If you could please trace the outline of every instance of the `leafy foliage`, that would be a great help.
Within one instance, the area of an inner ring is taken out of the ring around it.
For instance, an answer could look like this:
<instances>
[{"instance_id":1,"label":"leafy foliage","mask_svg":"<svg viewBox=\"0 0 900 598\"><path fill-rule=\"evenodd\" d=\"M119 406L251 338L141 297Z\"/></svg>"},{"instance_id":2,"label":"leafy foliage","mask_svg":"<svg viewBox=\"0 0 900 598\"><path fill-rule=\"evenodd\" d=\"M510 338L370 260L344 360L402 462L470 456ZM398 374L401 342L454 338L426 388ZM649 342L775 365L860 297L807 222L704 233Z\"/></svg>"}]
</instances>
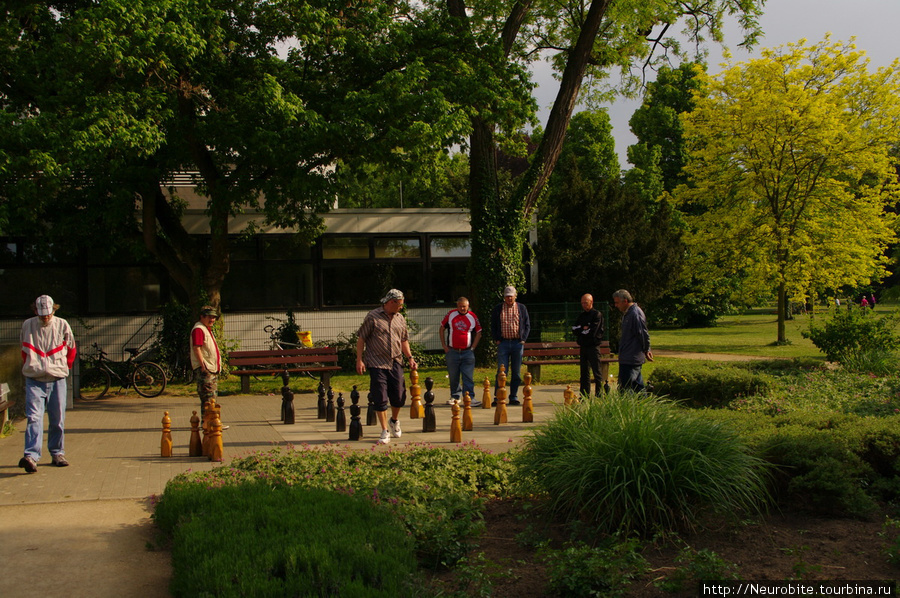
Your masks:
<instances>
[{"instance_id":1,"label":"leafy foliage","mask_svg":"<svg viewBox=\"0 0 900 598\"><path fill-rule=\"evenodd\" d=\"M900 347L900 338L896 330L898 319L897 313L879 317L871 310L850 305L848 309L836 309L830 312L828 317L822 324L813 318L810 322L808 331L801 332L803 336L812 340L816 347L823 352L829 361L847 363L864 355L875 353L891 353Z\"/></svg>"},{"instance_id":2,"label":"leafy foliage","mask_svg":"<svg viewBox=\"0 0 900 598\"><path fill-rule=\"evenodd\" d=\"M639 552L640 544L633 538L601 547L592 547L579 542L560 550L542 549L541 556L548 566L549 588L553 595L563 598L577 598L593 596L622 596L633 579L648 570L649 565Z\"/></svg>"},{"instance_id":3,"label":"leafy foliage","mask_svg":"<svg viewBox=\"0 0 900 598\"><path fill-rule=\"evenodd\" d=\"M685 133L692 156L685 169L691 183L675 190L681 205L691 207L689 246L706 250L695 254L697 271L712 278L740 276L747 294L776 293L779 303L777 342L783 342L788 297L805 298L824 294L843 285L862 285L886 275L885 246L894 239L893 216L883 208L897 200L898 188L891 152L896 143L900 121L900 64L869 73L865 56L852 43L831 43L829 38L808 47L804 41L763 52L761 58L731 66L714 78L700 73L703 93L696 94L694 111L685 114Z\"/></svg>"},{"instance_id":4,"label":"leafy foliage","mask_svg":"<svg viewBox=\"0 0 900 598\"><path fill-rule=\"evenodd\" d=\"M727 426L696 416L658 398L612 394L601 400L590 401L560 412L547 424L527 439L525 448L517 460L521 474L547 496L549 510L567 520L586 518L603 531L648 534L658 527L668 528L695 525L702 510L712 509L734 514L743 511L757 512L767 500L766 479L762 461L754 457L736 433Z\"/></svg>"},{"instance_id":5,"label":"leafy foliage","mask_svg":"<svg viewBox=\"0 0 900 598\"><path fill-rule=\"evenodd\" d=\"M648 380L655 394L673 399L694 407L721 407L740 397L767 395L773 385L772 377L746 369L713 364L705 365L672 364L657 367Z\"/></svg>"}]
</instances>

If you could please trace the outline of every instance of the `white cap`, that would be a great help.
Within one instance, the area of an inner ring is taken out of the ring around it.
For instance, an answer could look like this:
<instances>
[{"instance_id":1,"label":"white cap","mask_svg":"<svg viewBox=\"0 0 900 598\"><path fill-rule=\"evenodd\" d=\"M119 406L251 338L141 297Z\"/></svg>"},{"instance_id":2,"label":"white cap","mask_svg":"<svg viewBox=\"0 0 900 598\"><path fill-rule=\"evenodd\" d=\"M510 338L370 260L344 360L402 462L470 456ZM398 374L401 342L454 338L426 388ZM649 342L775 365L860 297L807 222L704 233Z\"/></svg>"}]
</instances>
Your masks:
<instances>
[{"instance_id":1,"label":"white cap","mask_svg":"<svg viewBox=\"0 0 900 598\"><path fill-rule=\"evenodd\" d=\"M52 298L48 295L42 295L36 299L35 306L37 315L44 316L52 315L54 310L54 303Z\"/></svg>"}]
</instances>

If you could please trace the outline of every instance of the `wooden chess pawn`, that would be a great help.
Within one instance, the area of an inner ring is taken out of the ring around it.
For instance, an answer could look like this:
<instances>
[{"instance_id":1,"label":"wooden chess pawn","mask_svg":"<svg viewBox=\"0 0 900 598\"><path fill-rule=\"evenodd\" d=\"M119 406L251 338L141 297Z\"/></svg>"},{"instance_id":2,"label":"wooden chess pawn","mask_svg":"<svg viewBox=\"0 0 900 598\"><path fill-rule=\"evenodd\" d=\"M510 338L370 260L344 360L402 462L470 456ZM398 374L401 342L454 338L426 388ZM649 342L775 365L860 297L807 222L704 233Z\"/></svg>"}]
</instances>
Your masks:
<instances>
[{"instance_id":1,"label":"wooden chess pawn","mask_svg":"<svg viewBox=\"0 0 900 598\"><path fill-rule=\"evenodd\" d=\"M336 427L336 432L346 432L346 416L344 406L345 402L342 393L339 393L337 400Z\"/></svg>"},{"instance_id":2,"label":"wooden chess pawn","mask_svg":"<svg viewBox=\"0 0 900 598\"><path fill-rule=\"evenodd\" d=\"M473 420L471 406L471 398L468 392L469 391L464 391L463 400L462 431L469 431L473 430Z\"/></svg>"},{"instance_id":3,"label":"wooden chess pawn","mask_svg":"<svg viewBox=\"0 0 900 598\"><path fill-rule=\"evenodd\" d=\"M325 398L326 394L324 384L320 381L317 388L317 393L318 397L317 402L317 419L326 419L326 400Z\"/></svg>"},{"instance_id":4,"label":"wooden chess pawn","mask_svg":"<svg viewBox=\"0 0 900 598\"><path fill-rule=\"evenodd\" d=\"M351 418L349 429L349 440L353 441L360 440L363 436L363 431L360 414L361 414L361 408L358 403L360 395L355 384L350 394L351 402L350 410Z\"/></svg>"},{"instance_id":5,"label":"wooden chess pawn","mask_svg":"<svg viewBox=\"0 0 900 598\"><path fill-rule=\"evenodd\" d=\"M533 399L532 398L533 389L531 385L532 380L532 376L530 372L527 372L524 377L523 397L522 406L522 422L525 423L534 421Z\"/></svg>"},{"instance_id":6,"label":"wooden chess pawn","mask_svg":"<svg viewBox=\"0 0 900 598\"><path fill-rule=\"evenodd\" d=\"M494 425L504 424L508 422L507 405L507 400L508 390L506 387L507 376L506 378L505 367L501 365L497 380L498 384L496 400L496 407L494 417Z\"/></svg>"},{"instance_id":7,"label":"wooden chess pawn","mask_svg":"<svg viewBox=\"0 0 900 598\"><path fill-rule=\"evenodd\" d=\"M171 433L171 419L168 411L165 411L162 420L161 456L162 457L171 457L173 444Z\"/></svg>"},{"instance_id":8,"label":"wooden chess pawn","mask_svg":"<svg viewBox=\"0 0 900 598\"><path fill-rule=\"evenodd\" d=\"M333 389L329 386L327 393L326 414L325 418L327 422L335 422L335 414L334 393Z\"/></svg>"},{"instance_id":9,"label":"wooden chess pawn","mask_svg":"<svg viewBox=\"0 0 900 598\"><path fill-rule=\"evenodd\" d=\"M450 442L455 443L462 443L462 429L460 419L460 407L457 401L451 407L452 413L452 417L450 429Z\"/></svg>"},{"instance_id":10,"label":"wooden chess pawn","mask_svg":"<svg viewBox=\"0 0 900 598\"><path fill-rule=\"evenodd\" d=\"M574 392L571 388L571 384L568 384L564 393L564 404L567 406L571 406L575 401Z\"/></svg>"},{"instance_id":11,"label":"wooden chess pawn","mask_svg":"<svg viewBox=\"0 0 900 598\"><path fill-rule=\"evenodd\" d=\"M195 457L202 456L203 454L201 437L200 436L200 419L196 411L193 411L193 415L190 419L191 427L191 434L189 446L189 457Z\"/></svg>"},{"instance_id":12,"label":"wooden chess pawn","mask_svg":"<svg viewBox=\"0 0 900 598\"><path fill-rule=\"evenodd\" d=\"M218 414L214 412L212 421L211 422L211 435L209 451L209 460L215 462L223 462L223 455L222 424Z\"/></svg>"},{"instance_id":13,"label":"wooden chess pawn","mask_svg":"<svg viewBox=\"0 0 900 598\"><path fill-rule=\"evenodd\" d=\"M372 400L372 395L370 391L367 395L367 409L366 426L374 426L377 422L377 416L374 408L374 404Z\"/></svg>"},{"instance_id":14,"label":"wooden chess pawn","mask_svg":"<svg viewBox=\"0 0 900 598\"><path fill-rule=\"evenodd\" d=\"M483 385L483 390L482 409L490 409L492 401L490 387L490 382L488 378L485 378Z\"/></svg>"},{"instance_id":15,"label":"wooden chess pawn","mask_svg":"<svg viewBox=\"0 0 900 598\"><path fill-rule=\"evenodd\" d=\"M294 395L289 386L289 376L287 372L283 372L282 377L284 384L281 390L282 396L282 420L285 425L293 425L295 421Z\"/></svg>"},{"instance_id":16,"label":"wooden chess pawn","mask_svg":"<svg viewBox=\"0 0 900 598\"><path fill-rule=\"evenodd\" d=\"M423 432L436 432L436 415L435 408L433 404L435 397L433 390L434 380L430 376L425 379L426 392L424 394L424 402L425 400L423 419Z\"/></svg>"},{"instance_id":17,"label":"wooden chess pawn","mask_svg":"<svg viewBox=\"0 0 900 598\"><path fill-rule=\"evenodd\" d=\"M421 389L418 383L419 375L417 370L410 370L410 391L411 395L410 410L410 419L418 419L424 417L424 409L421 402Z\"/></svg>"}]
</instances>

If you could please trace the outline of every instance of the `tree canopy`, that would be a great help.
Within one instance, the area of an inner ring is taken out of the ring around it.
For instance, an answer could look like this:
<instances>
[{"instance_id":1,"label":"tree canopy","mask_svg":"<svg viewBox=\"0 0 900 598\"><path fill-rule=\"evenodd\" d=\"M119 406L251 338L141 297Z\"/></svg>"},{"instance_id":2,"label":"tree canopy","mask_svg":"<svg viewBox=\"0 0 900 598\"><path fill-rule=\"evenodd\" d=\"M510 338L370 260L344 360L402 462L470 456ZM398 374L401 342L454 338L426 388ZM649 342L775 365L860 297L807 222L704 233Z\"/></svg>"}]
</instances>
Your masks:
<instances>
[{"instance_id":1,"label":"tree canopy","mask_svg":"<svg viewBox=\"0 0 900 598\"><path fill-rule=\"evenodd\" d=\"M871 73L866 56L851 43L832 43L828 38L810 46L804 41L764 51L761 58L728 66L717 76L702 75L704 94L696 94L694 110L685 115L685 131L692 156L685 168L691 182L675 191L679 200L701 208L690 220L693 231L689 245L706 248L703 267L713 273L743 273L746 291L776 291L778 299L778 341L783 343L787 296L805 299L844 285L860 285L879 278L886 273L885 247L894 237L894 219L884 208L897 200L898 188L891 150L897 143L900 121L900 62Z\"/></svg>"}]
</instances>

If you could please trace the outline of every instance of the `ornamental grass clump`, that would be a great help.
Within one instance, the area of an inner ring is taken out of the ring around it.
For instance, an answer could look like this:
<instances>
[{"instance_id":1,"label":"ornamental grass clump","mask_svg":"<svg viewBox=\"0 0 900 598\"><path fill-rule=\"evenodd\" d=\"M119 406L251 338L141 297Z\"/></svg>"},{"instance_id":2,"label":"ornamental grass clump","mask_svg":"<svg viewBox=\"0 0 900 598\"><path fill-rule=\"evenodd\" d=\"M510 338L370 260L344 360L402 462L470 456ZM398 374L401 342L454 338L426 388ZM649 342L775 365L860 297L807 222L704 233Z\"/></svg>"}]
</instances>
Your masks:
<instances>
[{"instance_id":1,"label":"ornamental grass clump","mask_svg":"<svg viewBox=\"0 0 900 598\"><path fill-rule=\"evenodd\" d=\"M613 394L559 411L555 418L536 430L517 459L522 484L547 494L549 508L553 514L569 521L588 519L602 531L648 534L660 529L677 529L696 525L702 512L710 510L733 514L760 511L768 501L766 463L751 453L737 433L727 426L680 408L660 398Z\"/></svg>"}]
</instances>

